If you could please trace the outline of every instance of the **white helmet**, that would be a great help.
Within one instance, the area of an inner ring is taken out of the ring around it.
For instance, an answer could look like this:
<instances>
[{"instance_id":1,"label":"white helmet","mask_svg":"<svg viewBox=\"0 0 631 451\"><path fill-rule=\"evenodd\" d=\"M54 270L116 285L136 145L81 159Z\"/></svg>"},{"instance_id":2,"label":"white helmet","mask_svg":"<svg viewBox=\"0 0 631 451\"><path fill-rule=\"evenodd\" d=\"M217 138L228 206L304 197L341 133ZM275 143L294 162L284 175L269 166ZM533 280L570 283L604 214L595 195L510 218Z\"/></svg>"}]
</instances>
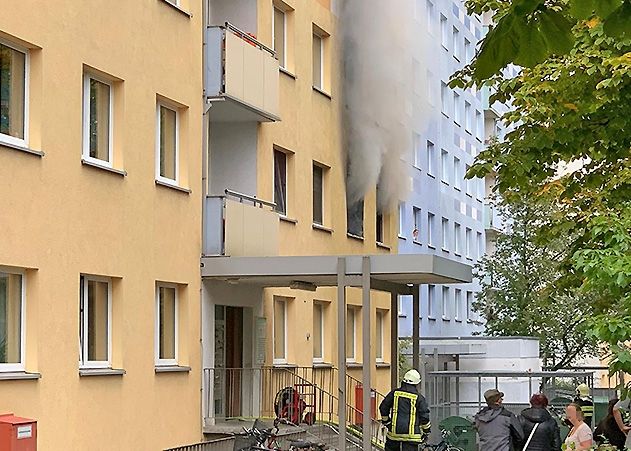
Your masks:
<instances>
[{"instance_id":1,"label":"white helmet","mask_svg":"<svg viewBox=\"0 0 631 451\"><path fill-rule=\"evenodd\" d=\"M421 381L421 377L418 371L414 369L413 369L406 372L403 379L403 382L413 385L418 385Z\"/></svg>"}]
</instances>

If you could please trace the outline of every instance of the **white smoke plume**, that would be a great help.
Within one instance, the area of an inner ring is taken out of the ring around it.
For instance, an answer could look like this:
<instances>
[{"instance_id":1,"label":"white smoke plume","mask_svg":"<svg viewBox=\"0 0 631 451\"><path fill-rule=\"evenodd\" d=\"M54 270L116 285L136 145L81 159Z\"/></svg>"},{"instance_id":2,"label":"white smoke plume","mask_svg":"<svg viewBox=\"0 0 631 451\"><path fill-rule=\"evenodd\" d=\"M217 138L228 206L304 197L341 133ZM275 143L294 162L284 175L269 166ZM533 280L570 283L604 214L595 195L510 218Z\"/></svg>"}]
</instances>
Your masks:
<instances>
[{"instance_id":1,"label":"white smoke plume","mask_svg":"<svg viewBox=\"0 0 631 451\"><path fill-rule=\"evenodd\" d=\"M425 76L426 70L421 63L426 62L423 41L425 34L420 32L420 23L415 21L414 0L341 0L341 12L342 48L344 63L343 83L344 121L343 134L347 160L347 198L352 202L361 199L379 183L378 210L383 211L393 208L399 200L406 200L410 187L410 158L412 154L412 123L421 117L416 112L419 108L423 109L427 99L419 93L427 92Z\"/></svg>"}]
</instances>

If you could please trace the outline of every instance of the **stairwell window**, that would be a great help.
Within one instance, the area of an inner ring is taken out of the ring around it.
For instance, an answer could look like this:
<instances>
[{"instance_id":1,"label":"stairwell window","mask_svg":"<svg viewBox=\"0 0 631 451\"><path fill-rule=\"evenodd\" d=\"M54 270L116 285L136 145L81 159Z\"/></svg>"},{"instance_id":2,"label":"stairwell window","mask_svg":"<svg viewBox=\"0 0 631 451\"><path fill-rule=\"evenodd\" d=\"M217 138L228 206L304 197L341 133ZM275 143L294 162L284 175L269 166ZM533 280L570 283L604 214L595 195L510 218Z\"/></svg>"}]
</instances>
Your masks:
<instances>
[{"instance_id":1,"label":"stairwell window","mask_svg":"<svg viewBox=\"0 0 631 451\"><path fill-rule=\"evenodd\" d=\"M158 104L157 109L157 144L156 179L170 183L178 184L178 136L179 132L178 115L177 111L173 108L168 107L162 104Z\"/></svg>"},{"instance_id":2,"label":"stairwell window","mask_svg":"<svg viewBox=\"0 0 631 451\"><path fill-rule=\"evenodd\" d=\"M355 362L356 358L356 317L357 309L353 307L347 307L346 324L346 358L347 362Z\"/></svg>"},{"instance_id":3,"label":"stairwell window","mask_svg":"<svg viewBox=\"0 0 631 451\"><path fill-rule=\"evenodd\" d=\"M288 299L281 297L274 297L274 305L273 307L274 311L273 334L274 338L273 357L274 363L287 363L287 307Z\"/></svg>"},{"instance_id":4,"label":"stairwell window","mask_svg":"<svg viewBox=\"0 0 631 451\"><path fill-rule=\"evenodd\" d=\"M155 357L156 361L156 365L177 365L178 355L178 305L177 286L170 284L161 284L157 284L156 291L156 353Z\"/></svg>"},{"instance_id":5,"label":"stairwell window","mask_svg":"<svg viewBox=\"0 0 631 451\"><path fill-rule=\"evenodd\" d=\"M384 362L384 324L385 312L382 310L376 310L376 347L375 351L376 355L376 362Z\"/></svg>"},{"instance_id":6,"label":"stairwell window","mask_svg":"<svg viewBox=\"0 0 631 451\"><path fill-rule=\"evenodd\" d=\"M314 163L313 166L313 178L312 176L313 184L313 224L323 225L323 220L324 188L324 169L320 166Z\"/></svg>"},{"instance_id":7,"label":"stairwell window","mask_svg":"<svg viewBox=\"0 0 631 451\"><path fill-rule=\"evenodd\" d=\"M274 14L273 19L273 49L275 50L279 63L280 67L286 68L286 59L285 61L286 54L285 50L286 46L286 16L284 11L275 6L273 9Z\"/></svg>"},{"instance_id":8,"label":"stairwell window","mask_svg":"<svg viewBox=\"0 0 631 451\"><path fill-rule=\"evenodd\" d=\"M321 302L314 302L313 305L313 360L315 362L324 362L324 314L325 304Z\"/></svg>"},{"instance_id":9,"label":"stairwell window","mask_svg":"<svg viewBox=\"0 0 631 451\"><path fill-rule=\"evenodd\" d=\"M27 147L27 52L19 49L0 40L0 142Z\"/></svg>"},{"instance_id":10,"label":"stairwell window","mask_svg":"<svg viewBox=\"0 0 631 451\"><path fill-rule=\"evenodd\" d=\"M82 367L111 368L112 285L111 279L103 277L83 275L80 280L80 363Z\"/></svg>"},{"instance_id":11,"label":"stairwell window","mask_svg":"<svg viewBox=\"0 0 631 451\"><path fill-rule=\"evenodd\" d=\"M282 215L287 215L287 154L277 149L274 149L274 195L274 202L276 205L275 210Z\"/></svg>"},{"instance_id":12,"label":"stairwell window","mask_svg":"<svg viewBox=\"0 0 631 451\"><path fill-rule=\"evenodd\" d=\"M113 100L111 83L94 75L86 74L84 78L83 109L83 159L112 168L113 150Z\"/></svg>"},{"instance_id":13,"label":"stairwell window","mask_svg":"<svg viewBox=\"0 0 631 451\"><path fill-rule=\"evenodd\" d=\"M25 329L25 293L24 274L15 272L5 272L0 269L0 371L23 371L25 362L25 345L24 341Z\"/></svg>"}]
</instances>

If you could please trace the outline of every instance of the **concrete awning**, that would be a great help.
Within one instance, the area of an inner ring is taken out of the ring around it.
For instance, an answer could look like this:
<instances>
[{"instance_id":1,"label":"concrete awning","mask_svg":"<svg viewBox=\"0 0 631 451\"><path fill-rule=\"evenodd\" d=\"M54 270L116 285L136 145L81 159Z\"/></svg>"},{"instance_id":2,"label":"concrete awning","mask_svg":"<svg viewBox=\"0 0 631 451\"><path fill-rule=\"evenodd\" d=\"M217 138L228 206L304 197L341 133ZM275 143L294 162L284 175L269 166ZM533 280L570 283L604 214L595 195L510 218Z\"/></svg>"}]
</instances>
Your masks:
<instances>
[{"instance_id":1,"label":"concrete awning","mask_svg":"<svg viewBox=\"0 0 631 451\"><path fill-rule=\"evenodd\" d=\"M346 276L362 276L363 255L353 255L351 256L281 256L259 257L205 257L201 259L202 266L201 271L202 278L220 280L236 283L254 284L266 287L289 287L292 283L301 282L312 284L316 286L338 286L338 262L341 257L346 259ZM417 254L405 254L391 255L370 255L370 275L374 289L380 289L379 282L383 282L383 289L387 289L387 284L399 284L404 292L407 285L469 283L473 280L471 266L438 256Z\"/></svg>"}]
</instances>

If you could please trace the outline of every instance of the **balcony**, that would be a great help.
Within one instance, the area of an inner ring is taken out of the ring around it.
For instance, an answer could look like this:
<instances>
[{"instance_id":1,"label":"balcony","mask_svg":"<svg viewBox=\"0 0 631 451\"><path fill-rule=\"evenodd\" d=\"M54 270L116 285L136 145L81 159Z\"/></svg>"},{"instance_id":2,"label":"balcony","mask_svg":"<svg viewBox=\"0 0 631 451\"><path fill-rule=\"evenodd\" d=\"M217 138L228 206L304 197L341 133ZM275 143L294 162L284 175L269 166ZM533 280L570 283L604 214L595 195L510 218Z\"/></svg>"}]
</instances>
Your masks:
<instances>
[{"instance_id":1,"label":"balcony","mask_svg":"<svg viewBox=\"0 0 631 451\"><path fill-rule=\"evenodd\" d=\"M212 122L270 122L279 121L279 64L274 51L258 41L255 38L227 22L224 26L210 26L206 28L206 47L205 88L207 98L213 103L209 114Z\"/></svg>"},{"instance_id":2,"label":"balcony","mask_svg":"<svg viewBox=\"0 0 631 451\"><path fill-rule=\"evenodd\" d=\"M279 216L274 210L275 204L249 196L225 189L226 196L207 196L204 223L203 256L273 256L278 255L279 230Z\"/></svg>"},{"instance_id":3,"label":"balcony","mask_svg":"<svg viewBox=\"0 0 631 451\"><path fill-rule=\"evenodd\" d=\"M490 103L490 98L495 92L488 86L482 86L482 105L484 112L486 118L491 118L496 119L501 117L503 112L501 110L501 104L497 102Z\"/></svg>"},{"instance_id":4,"label":"balcony","mask_svg":"<svg viewBox=\"0 0 631 451\"><path fill-rule=\"evenodd\" d=\"M498 210L496 206L492 204L486 204L484 208L484 222L486 231L490 234L495 234L502 233L504 229L504 221Z\"/></svg>"}]
</instances>

